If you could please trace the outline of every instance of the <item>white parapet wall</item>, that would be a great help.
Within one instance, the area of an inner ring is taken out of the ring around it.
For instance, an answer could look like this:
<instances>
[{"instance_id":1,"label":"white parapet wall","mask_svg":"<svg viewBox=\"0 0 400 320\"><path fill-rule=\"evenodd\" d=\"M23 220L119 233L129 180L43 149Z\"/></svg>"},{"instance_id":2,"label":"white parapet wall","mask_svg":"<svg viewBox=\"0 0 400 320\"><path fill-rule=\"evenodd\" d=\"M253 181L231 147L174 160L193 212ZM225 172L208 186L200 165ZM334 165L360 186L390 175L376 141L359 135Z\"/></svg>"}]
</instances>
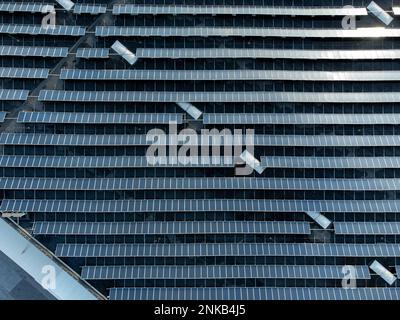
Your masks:
<instances>
[{"instance_id":1,"label":"white parapet wall","mask_svg":"<svg viewBox=\"0 0 400 320\"><path fill-rule=\"evenodd\" d=\"M58 300L99 300L103 297L93 289L89 289L79 278L79 276L67 271L64 266L60 265L61 261L58 261L48 254L26 236L14 227L8 222L0 217L0 251L2 252L28 274L46 290Z\"/></svg>"}]
</instances>

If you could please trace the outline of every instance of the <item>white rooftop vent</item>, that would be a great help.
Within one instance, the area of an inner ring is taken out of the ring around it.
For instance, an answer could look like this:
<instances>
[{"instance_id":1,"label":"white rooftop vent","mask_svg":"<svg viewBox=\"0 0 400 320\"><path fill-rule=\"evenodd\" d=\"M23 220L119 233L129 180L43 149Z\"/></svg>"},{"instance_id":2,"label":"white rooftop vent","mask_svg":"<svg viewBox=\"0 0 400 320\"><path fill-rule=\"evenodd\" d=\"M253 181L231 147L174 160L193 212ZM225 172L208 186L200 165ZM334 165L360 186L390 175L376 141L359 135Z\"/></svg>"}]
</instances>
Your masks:
<instances>
[{"instance_id":1,"label":"white rooftop vent","mask_svg":"<svg viewBox=\"0 0 400 320\"><path fill-rule=\"evenodd\" d=\"M391 285L395 282L397 278L387 269L380 263L379 262L375 260L370 266L370 268L386 281L389 285Z\"/></svg>"},{"instance_id":2,"label":"white rooftop vent","mask_svg":"<svg viewBox=\"0 0 400 320\"><path fill-rule=\"evenodd\" d=\"M240 158L250 167L256 171L260 174L267 168L263 166L262 166L260 161L257 160L251 153L246 150L240 155Z\"/></svg>"},{"instance_id":3,"label":"white rooftop vent","mask_svg":"<svg viewBox=\"0 0 400 320\"><path fill-rule=\"evenodd\" d=\"M26 215L26 212L5 212L1 213L1 215L3 218L20 218Z\"/></svg>"},{"instance_id":4,"label":"white rooftop vent","mask_svg":"<svg viewBox=\"0 0 400 320\"><path fill-rule=\"evenodd\" d=\"M327 218L319 212L306 212L306 214L319 224L322 228L326 229L327 228L331 225L332 222Z\"/></svg>"},{"instance_id":5,"label":"white rooftop vent","mask_svg":"<svg viewBox=\"0 0 400 320\"><path fill-rule=\"evenodd\" d=\"M388 25L393 21L393 17L392 17L386 12L385 12L383 8L382 8L377 4L373 1L371 1L367 8L371 14L372 14L385 24Z\"/></svg>"},{"instance_id":6,"label":"white rooftop vent","mask_svg":"<svg viewBox=\"0 0 400 320\"><path fill-rule=\"evenodd\" d=\"M56 0L56 2L60 4L62 7L68 11L75 5L72 1L68 0Z\"/></svg>"},{"instance_id":7,"label":"white rooftop vent","mask_svg":"<svg viewBox=\"0 0 400 320\"><path fill-rule=\"evenodd\" d=\"M185 102L177 102L177 105L183 109L185 111L192 117L197 120L202 114L202 112L194 106L192 104Z\"/></svg>"},{"instance_id":8,"label":"white rooftop vent","mask_svg":"<svg viewBox=\"0 0 400 320\"><path fill-rule=\"evenodd\" d=\"M132 52L121 43L119 41L115 41L111 48L114 50L131 65L135 64L138 59L134 53Z\"/></svg>"}]
</instances>

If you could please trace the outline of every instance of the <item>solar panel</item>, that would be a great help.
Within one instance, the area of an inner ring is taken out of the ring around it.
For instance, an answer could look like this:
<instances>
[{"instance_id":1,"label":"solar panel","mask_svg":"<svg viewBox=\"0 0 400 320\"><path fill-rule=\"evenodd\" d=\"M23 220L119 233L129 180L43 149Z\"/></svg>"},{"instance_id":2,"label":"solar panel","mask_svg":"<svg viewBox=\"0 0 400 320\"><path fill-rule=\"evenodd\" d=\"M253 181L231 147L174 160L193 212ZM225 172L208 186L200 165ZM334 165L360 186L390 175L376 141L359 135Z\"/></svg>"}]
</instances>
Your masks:
<instances>
[{"instance_id":1,"label":"solar panel","mask_svg":"<svg viewBox=\"0 0 400 320\"><path fill-rule=\"evenodd\" d=\"M308 103L389 103L400 102L400 92L331 92L265 92L259 91L253 92L249 91L237 92L183 92L167 91L163 92L147 91L73 91L51 90L41 90L39 94L39 101L92 102L130 102L134 101L141 102L165 102L188 101L192 103L199 102L285 102Z\"/></svg>"},{"instance_id":2,"label":"solar panel","mask_svg":"<svg viewBox=\"0 0 400 320\"><path fill-rule=\"evenodd\" d=\"M14 12L19 12L38 13L42 13L42 11L43 7L47 6L46 4L32 3L11 3L3 2L5 3L0 3L0 11L13 13Z\"/></svg>"},{"instance_id":3,"label":"solar panel","mask_svg":"<svg viewBox=\"0 0 400 320\"><path fill-rule=\"evenodd\" d=\"M349 190L366 191L389 190L396 190L400 189L400 179L329 179L307 178L243 178L241 177L231 178L123 178L15 178L2 177L0 180L0 189L39 190ZM55 157L48 157L49 161L39 161L44 159L39 156L35 156L36 160L26 159L30 156L21 156L21 161L13 156L0 156L0 166L21 166L26 161L36 165L47 164ZM72 160L69 156L66 160ZM57 162L61 165L65 162ZM85 164L90 162L85 160ZM113 163L117 164L119 162L115 161Z\"/></svg>"},{"instance_id":4,"label":"solar panel","mask_svg":"<svg viewBox=\"0 0 400 320\"><path fill-rule=\"evenodd\" d=\"M1 111L0 114L0 123L3 123L5 120L7 113L8 112Z\"/></svg>"},{"instance_id":5,"label":"solar panel","mask_svg":"<svg viewBox=\"0 0 400 320\"><path fill-rule=\"evenodd\" d=\"M215 36L226 37L274 37L313 38L377 38L386 37L395 38L400 37L400 29L368 28L358 28L354 30L338 29L315 29L299 28L295 29L279 28L255 28L237 27L233 28L229 27L206 27L202 26L192 27L128 27L106 26L96 26L95 35L99 37L211 37Z\"/></svg>"},{"instance_id":6,"label":"solar panel","mask_svg":"<svg viewBox=\"0 0 400 320\"><path fill-rule=\"evenodd\" d=\"M383 8L378 5L373 1L371 1L369 5L367 7L368 11L373 14L377 18L385 24L388 25L393 21L393 19Z\"/></svg>"},{"instance_id":7,"label":"solar panel","mask_svg":"<svg viewBox=\"0 0 400 320\"><path fill-rule=\"evenodd\" d=\"M299 288L295 287L287 288L256 287L242 287L238 288L232 287L221 287L187 288L110 288L110 300L211 300L232 300L236 301L249 300L276 300L280 301L291 300L330 300L334 301L341 300L391 300L395 301L400 299L400 288L355 288L350 290L343 288L309 288L303 287Z\"/></svg>"},{"instance_id":8,"label":"solar panel","mask_svg":"<svg viewBox=\"0 0 400 320\"><path fill-rule=\"evenodd\" d=\"M183 257L250 256L259 256L294 257L298 256L307 257L396 257L400 256L400 247L396 244L349 244L293 243L200 243L179 244L58 244L56 250L56 255L60 257L170 257Z\"/></svg>"},{"instance_id":9,"label":"solar panel","mask_svg":"<svg viewBox=\"0 0 400 320\"><path fill-rule=\"evenodd\" d=\"M265 222L261 221L187 221L175 221L173 222L137 222L133 223L125 222L103 222L99 223L91 222L35 222L33 229L34 234L55 235L127 235L134 234L138 235L181 234L280 234L311 234L309 223L305 222L269 221Z\"/></svg>"},{"instance_id":10,"label":"solar panel","mask_svg":"<svg viewBox=\"0 0 400 320\"><path fill-rule=\"evenodd\" d=\"M49 69L29 68L16 68L0 67L0 78L18 78L39 79L44 79L48 78L49 73Z\"/></svg>"},{"instance_id":11,"label":"solar panel","mask_svg":"<svg viewBox=\"0 0 400 320\"><path fill-rule=\"evenodd\" d=\"M339 200L335 201L331 200L260 200L238 199L180 199L133 200L36 200L21 200L3 199L0 208L1 211L13 212L74 212L78 213L93 212L190 212L223 212L227 211L238 212L306 212L310 211L325 212L349 212L360 213L371 212L375 213L380 212L396 212L400 210L400 200ZM32 166L27 163L26 166Z\"/></svg>"},{"instance_id":12,"label":"solar panel","mask_svg":"<svg viewBox=\"0 0 400 320\"><path fill-rule=\"evenodd\" d=\"M41 47L19 46L0 46L0 56L19 56L42 57L66 57L68 54L69 48L65 47Z\"/></svg>"},{"instance_id":13,"label":"solar panel","mask_svg":"<svg viewBox=\"0 0 400 320\"><path fill-rule=\"evenodd\" d=\"M400 235L400 223L396 222L334 222L335 234L350 235Z\"/></svg>"},{"instance_id":14,"label":"solar panel","mask_svg":"<svg viewBox=\"0 0 400 320\"><path fill-rule=\"evenodd\" d=\"M88 280L95 280L116 279L121 280L130 279L245 279L272 279L343 279L342 266L316 265L233 265L208 265L206 266L86 266L82 268L81 277ZM370 279L369 271L367 266L356 266L357 279Z\"/></svg>"},{"instance_id":15,"label":"solar panel","mask_svg":"<svg viewBox=\"0 0 400 320\"><path fill-rule=\"evenodd\" d=\"M107 6L98 5L82 4L75 4L75 6L73 8L73 12L76 14L89 14L96 15L101 14L106 12L107 8Z\"/></svg>"},{"instance_id":16,"label":"solar panel","mask_svg":"<svg viewBox=\"0 0 400 320\"><path fill-rule=\"evenodd\" d=\"M29 90L23 90L5 89L0 89L0 100L11 101L23 101L27 100L29 94Z\"/></svg>"},{"instance_id":17,"label":"solar panel","mask_svg":"<svg viewBox=\"0 0 400 320\"><path fill-rule=\"evenodd\" d=\"M400 71L339 71L287 71L265 70L108 70L74 69L63 69L61 72L61 79L84 80L160 80L183 81L212 81L232 80L236 81L245 80L276 80L299 81L396 81L400 80Z\"/></svg>"},{"instance_id":18,"label":"solar panel","mask_svg":"<svg viewBox=\"0 0 400 320\"><path fill-rule=\"evenodd\" d=\"M88 58L86 59L93 58L109 58L109 49L107 48L78 48L76 54L77 58ZM61 79L65 79L62 74L65 74L64 68L62 71L61 69Z\"/></svg>"},{"instance_id":19,"label":"solar panel","mask_svg":"<svg viewBox=\"0 0 400 320\"><path fill-rule=\"evenodd\" d=\"M400 50L316 50L276 49L238 49L222 48L224 49L212 48L205 49L199 48L194 49L186 48L176 48L172 49L160 48L139 48L135 51L138 58L149 58L192 59L200 58L209 59L218 59L216 58L230 59L249 58L254 59L258 58L279 59L301 59L324 60L349 60L400 59Z\"/></svg>"},{"instance_id":20,"label":"solar panel","mask_svg":"<svg viewBox=\"0 0 400 320\"><path fill-rule=\"evenodd\" d=\"M371 265L370 264L370 269L374 271L378 275L386 282L390 285L394 285L393 284L397 279L388 269L379 262L376 260L375 259Z\"/></svg>"},{"instance_id":21,"label":"solar panel","mask_svg":"<svg viewBox=\"0 0 400 320\"><path fill-rule=\"evenodd\" d=\"M84 27L76 26L56 26L53 28L44 28L39 25L32 25L24 24L26 25L18 24L0 24L0 33L7 34L17 34L40 35L52 35L75 36L84 36L86 31Z\"/></svg>"},{"instance_id":22,"label":"solar panel","mask_svg":"<svg viewBox=\"0 0 400 320\"><path fill-rule=\"evenodd\" d=\"M354 168L400 168L400 158L396 157L268 157L260 159L262 160L260 161L268 167L285 168L307 168L322 169L335 168L339 169Z\"/></svg>"},{"instance_id":23,"label":"solar panel","mask_svg":"<svg viewBox=\"0 0 400 320\"><path fill-rule=\"evenodd\" d=\"M131 51L125 46L120 42L118 40L114 42L114 44L110 47L116 52L125 60L131 65L135 64L137 60L137 58L133 52Z\"/></svg>"},{"instance_id":24,"label":"solar panel","mask_svg":"<svg viewBox=\"0 0 400 320\"><path fill-rule=\"evenodd\" d=\"M168 162L167 159L161 158L157 163L153 164L144 156L67 156L0 156L0 167L28 167L63 168L128 168L163 167L192 168L225 167L234 167L233 161L228 162L227 159L220 157L211 158L207 157L206 159L200 158L197 162L193 161L184 164Z\"/></svg>"},{"instance_id":25,"label":"solar panel","mask_svg":"<svg viewBox=\"0 0 400 320\"><path fill-rule=\"evenodd\" d=\"M74 2L73 2L70 0L54 0L57 2L65 9L68 11L74 6Z\"/></svg>"},{"instance_id":26,"label":"solar panel","mask_svg":"<svg viewBox=\"0 0 400 320\"><path fill-rule=\"evenodd\" d=\"M150 144L145 135L124 135L120 134L112 135L54 134L0 133L0 145L73 145L90 146L101 145L105 146L146 145ZM291 146L295 145L299 146L316 147L340 147L353 146L363 147L386 146L397 146L400 142L400 136L309 136L295 135L297 136L254 135L254 146ZM378 166L399 167L398 157L345 157L347 158L333 157L261 157L262 162L270 167L289 166L303 166L316 168L326 166L341 166L353 168L359 166L364 166L371 167ZM202 145L202 140L198 143ZM234 146L237 141L233 141Z\"/></svg>"},{"instance_id":27,"label":"solar panel","mask_svg":"<svg viewBox=\"0 0 400 320\"><path fill-rule=\"evenodd\" d=\"M301 113L273 113L269 114L253 113L225 113L223 114L205 114L203 120L204 124L272 124L317 125L329 124L354 125L381 124L396 124L400 122L400 114L351 114Z\"/></svg>"},{"instance_id":28,"label":"solar panel","mask_svg":"<svg viewBox=\"0 0 400 320\"><path fill-rule=\"evenodd\" d=\"M265 15L279 16L283 15L290 16L344 16L348 15L357 16L364 16L368 14L365 8L317 7L298 7L294 6L290 7L266 6L228 5L150 5L124 4L126 5L114 5L113 10L114 15L126 14L135 15L142 15L146 14L151 15L167 14L178 15L248 15L260 16Z\"/></svg>"},{"instance_id":29,"label":"solar panel","mask_svg":"<svg viewBox=\"0 0 400 320\"><path fill-rule=\"evenodd\" d=\"M78 113L56 112L23 112L19 112L17 122L22 123L62 123L91 124L154 124L175 122L179 124L183 123L183 118L181 114L147 114L131 113L133 114L125 113Z\"/></svg>"}]
</instances>

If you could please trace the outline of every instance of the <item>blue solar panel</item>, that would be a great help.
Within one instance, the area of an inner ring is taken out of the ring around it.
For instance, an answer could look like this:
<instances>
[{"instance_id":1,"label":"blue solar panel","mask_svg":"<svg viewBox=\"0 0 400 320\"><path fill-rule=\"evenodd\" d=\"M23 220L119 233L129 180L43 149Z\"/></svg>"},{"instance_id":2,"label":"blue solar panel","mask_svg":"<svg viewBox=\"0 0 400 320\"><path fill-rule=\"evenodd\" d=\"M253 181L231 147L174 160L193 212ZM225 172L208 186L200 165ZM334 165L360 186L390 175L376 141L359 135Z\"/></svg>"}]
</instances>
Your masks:
<instances>
[{"instance_id":1,"label":"blue solar panel","mask_svg":"<svg viewBox=\"0 0 400 320\"><path fill-rule=\"evenodd\" d=\"M146 114L110 113L78 113L34 112L20 112L18 116L17 122L24 123L65 123L88 124L124 124L167 123L175 122L179 124L183 123L183 118L181 114Z\"/></svg>"},{"instance_id":2,"label":"blue solar panel","mask_svg":"<svg viewBox=\"0 0 400 320\"><path fill-rule=\"evenodd\" d=\"M311 50L281 49L252 49L212 48L205 49L201 48L192 49L188 48L138 48L135 55L140 58L150 58L155 59L159 58L178 59L194 59L198 58L215 59L231 59L248 58L255 59L259 58L270 59L299 59L322 60L349 60L400 59L400 50L319 50L315 49Z\"/></svg>"},{"instance_id":3,"label":"blue solar panel","mask_svg":"<svg viewBox=\"0 0 400 320\"><path fill-rule=\"evenodd\" d=\"M232 178L10 178L0 178L0 189L39 190L272 190L276 189L281 190L349 190L364 191L387 190L396 190L400 189L400 179L317 179L295 178L291 179L285 178L244 178L240 177ZM0 166L22 166L21 162L25 157L13 158L5 156L0 156ZM29 166L37 162L29 158ZM65 160L72 160L69 156ZM44 161L39 164L44 165Z\"/></svg>"},{"instance_id":4,"label":"blue solar panel","mask_svg":"<svg viewBox=\"0 0 400 320\"><path fill-rule=\"evenodd\" d=\"M39 35L52 35L75 36L84 36L86 31L84 27L76 26L56 26L53 28L43 28L42 26L38 25L1 24L0 25L0 33L7 34L16 34Z\"/></svg>"},{"instance_id":5,"label":"blue solar panel","mask_svg":"<svg viewBox=\"0 0 400 320\"><path fill-rule=\"evenodd\" d=\"M367 15L367 10L364 8L317 7L298 7L294 6L290 7L265 6L231 5L174 5L141 5L125 4L123 5L114 5L113 10L114 15L124 14L139 15L147 14L154 15L161 14L184 15L253 15L257 16L268 15L277 16L281 15L294 16L344 16L348 15L359 16L363 16Z\"/></svg>"},{"instance_id":6,"label":"blue solar panel","mask_svg":"<svg viewBox=\"0 0 400 320\"><path fill-rule=\"evenodd\" d=\"M297 222L277 221L265 222L259 221L255 222L245 221L216 221L200 222L137 222L135 223L121 222L97 223L93 222L85 223L81 222L77 223L65 222L36 222L33 230L34 234L59 235L100 235L145 234L247 234L310 234L309 222Z\"/></svg>"},{"instance_id":7,"label":"blue solar panel","mask_svg":"<svg viewBox=\"0 0 400 320\"><path fill-rule=\"evenodd\" d=\"M354 235L400 235L400 223L394 222L334 222L335 234Z\"/></svg>"},{"instance_id":8,"label":"blue solar panel","mask_svg":"<svg viewBox=\"0 0 400 320\"><path fill-rule=\"evenodd\" d=\"M316 266L306 265L236 265L232 266L220 265L209 265L205 266L91 266L83 267L82 272L82 278L90 280L119 279L235 279L242 278L265 279L269 278L284 279L342 279L343 275L342 270L343 266L314 265ZM357 266L356 271L357 279L370 279L368 266Z\"/></svg>"},{"instance_id":9,"label":"blue solar panel","mask_svg":"<svg viewBox=\"0 0 400 320\"><path fill-rule=\"evenodd\" d=\"M203 257L208 256L212 257L221 256L276 256L280 257L284 256L323 257L400 257L400 247L395 244L336 244L302 243L291 244L281 243L263 243L259 244L253 243L211 243L181 244L176 244L58 244L56 250L56 254L61 257L194 257L199 256Z\"/></svg>"},{"instance_id":10,"label":"blue solar panel","mask_svg":"<svg viewBox=\"0 0 400 320\"><path fill-rule=\"evenodd\" d=\"M141 102L175 102L179 101L196 102L275 102L337 103L387 103L400 102L400 92L353 92L349 93L315 92L238 92L179 92L175 91L171 92L113 91L73 91L51 90L41 90L39 94L39 101L63 101L78 102L82 101L93 102L130 102L134 101Z\"/></svg>"},{"instance_id":11,"label":"blue solar panel","mask_svg":"<svg viewBox=\"0 0 400 320\"><path fill-rule=\"evenodd\" d=\"M86 59L93 58L109 58L109 49L107 48L79 48L77 51L76 56L79 58L88 58ZM63 79L64 70L61 70L61 74L60 78Z\"/></svg>"},{"instance_id":12,"label":"blue solar panel","mask_svg":"<svg viewBox=\"0 0 400 320\"><path fill-rule=\"evenodd\" d=\"M41 57L66 57L68 54L69 48L65 47L44 47L22 46L0 46L0 56L18 56Z\"/></svg>"},{"instance_id":13,"label":"blue solar panel","mask_svg":"<svg viewBox=\"0 0 400 320\"><path fill-rule=\"evenodd\" d=\"M354 30L338 29L318 29L294 28L290 29L282 28L254 28L238 27L234 28L230 27L206 27L202 26L194 27L135 27L97 26L95 34L99 37L157 37L210 37L214 36L229 37L275 37L310 38L367 38L388 37L395 38L400 37L400 30L391 28L390 29L370 28L359 28Z\"/></svg>"},{"instance_id":14,"label":"blue solar panel","mask_svg":"<svg viewBox=\"0 0 400 320\"><path fill-rule=\"evenodd\" d=\"M155 164L151 163L145 156L122 156L118 157L112 156L0 156L0 167L30 167L34 168L38 167L49 168L134 168L153 167L151 168L162 167L178 168L180 167L185 168L230 167L234 166L233 160L229 161L226 159L219 157L206 157L197 162L193 161L186 164L182 163L176 163L168 162L168 158L159 158Z\"/></svg>"},{"instance_id":15,"label":"blue solar panel","mask_svg":"<svg viewBox=\"0 0 400 320\"><path fill-rule=\"evenodd\" d=\"M0 89L0 100L17 101L23 101L27 100L29 92L29 90L20 90L4 89Z\"/></svg>"},{"instance_id":16,"label":"blue solar panel","mask_svg":"<svg viewBox=\"0 0 400 320\"><path fill-rule=\"evenodd\" d=\"M256 288L252 287L248 288L245 287L241 288L219 288L212 287L208 288L110 288L110 300L233 300L237 301L246 300L276 300L280 301L291 300L337 300L341 301L348 300L352 301L365 300L392 300L396 301L400 299L400 288L357 288L349 290L342 288L299 288L295 287L291 288L266 288L262 287Z\"/></svg>"},{"instance_id":17,"label":"blue solar panel","mask_svg":"<svg viewBox=\"0 0 400 320\"><path fill-rule=\"evenodd\" d=\"M396 212L400 210L400 200L339 200L335 201L329 200L246 200L236 199L232 200L220 199L194 200L190 199L160 200L82 200L18 200L4 199L0 206L0 210L4 211L21 212L105 212L195 212L231 211L236 212L306 212L310 211L321 212Z\"/></svg>"}]
</instances>

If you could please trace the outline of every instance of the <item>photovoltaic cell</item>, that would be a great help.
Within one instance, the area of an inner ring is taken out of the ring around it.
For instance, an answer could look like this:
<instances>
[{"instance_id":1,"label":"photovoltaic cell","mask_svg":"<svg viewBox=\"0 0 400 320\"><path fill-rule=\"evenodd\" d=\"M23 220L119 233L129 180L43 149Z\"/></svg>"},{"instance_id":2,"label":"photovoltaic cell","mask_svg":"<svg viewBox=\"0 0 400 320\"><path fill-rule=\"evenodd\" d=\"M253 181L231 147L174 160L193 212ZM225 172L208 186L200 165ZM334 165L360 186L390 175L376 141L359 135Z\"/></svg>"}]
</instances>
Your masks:
<instances>
[{"instance_id":1,"label":"photovoltaic cell","mask_svg":"<svg viewBox=\"0 0 400 320\"><path fill-rule=\"evenodd\" d=\"M348 92L344 93L334 92L263 92L259 91L253 92L249 91L243 92L177 92L173 91L165 92L121 91L73 91L51 90L41 90L39 94L39 101L94 102L130 102L134 101L141 102L165 102L188 101L192 103L197 102L281 102L314 103L389 103L400 102L400 92Z\"/></svg>"},{"instance_id":2,"label":"photovoltaic cell","mask_svg":"<svg viewBox=\"0 0 400 320\"><path fill-rule=\"evenodd\" d=\"M77 58L88 58L86 59L93 58L100 58L104 59L105 58L109 58L109 49L107 48L78 48L76 54ZM65 69L61 70L61 77L59 78L63 79L64 70Z\"/></svg>"},{"instance_id":3,"label":"photovoltaic cell","mask_svg":"<svg viewBox=\"0 0 400 320\"><path fill-rule=\"evenodd\" d=\"M0 56L19 56L42 57L66 57L68 54L69 48L65 47L44 47L22 46L0 46Z\"/></svg>"},{"instance_id":4,"label":"photovoltaic cell","mask_svg":"<svg viewBox=\"0 0 400 320\"><path fill-rule=\"evenodd\" d=\"M140 234L145 235L168 234L267 234L310 234L310 227L308 222L269 221L265 222L259 221L255 222L251 221L176 221L172 222L137 222L133 223L125 222L103 222L99 223L91 222L35 222L33 229L34 234L55 235L121 235Z\"/></svg>"},{"instance_id":5,"label":"photovoltaic cell","mask_svg":"<svg viewBox=\"0 0 400 320\"><path fill-rule=\"evenodd\" d=\"M400 81L400 71L302 71L288 71L266 70L104 70L82 69L62 69L60 78L71 80L160 80L183 81L212 81L232 80L236 81L245 80L276 80L299 81Z\"/></svg>"},{"instance_id":6,"label":"photovoltaic cell","mask_svg":"<svg viewBox=\"0 0 400 320\"><path fill-rule=\"evenodd\" d=\"M125 5L114 5L113 10L114 15L124 14L137 15L142 15L146 14L151 15L165 14L174 15L248 15L260 16L265 15L279 16L283 15L290 16L344 16L348 15L359 16L364 16L368 14L365 8L317 7L298 7L294 6L290 7L266 6L252 6L242 5L238 6L228 5L152 5L139 5L127 4Z\"/></svg>"},{"instance_id":7,"label":"photovoltaic cell","mask_svg":"<svg viewBox=\"0 0 400 320\"><path fill-rule=\"evenodd\" d=\"M29 68L16 68L0 67L0 78L18 78L39 79L44 79L48 78L49 73L49 69Z\"/></svg>"},{"instance_id":8,"label":"photovoltaic cell","mask_svg":"<svg viewBox=\"0 0 400 320\"><path fill-rule=\"evenodd\" d=\"M400 223L396 222L335 222L334 224L335 234L352 235L400 235Z\"/></svg>"},{"instance_id":9,"label":"photovoltaic cell","mask_svg":"<svg viewBox=\"0 0 400 320\"><path fill-rule=\"evenodd\" d=\"M52 35L75 36L84 36L86 31L84 27L76 26L56 26L53 28L44 28L40 25L36 25L8 24L0 24L0 33L7 34L16 34L39 35Z\"/></svg>"},{"instance_id":10,"label":"photovoltaic cell","mask_svg":"<svg viewBox=\"0 0 400 320\"><path fill-rule=\"evenodd\" d=\"M22 200L4 199L0 206L0 211L15 212L47 212L51 213L60 212L73 212L77 213L94 212L199 212L223 212L227 211L238 212L305 212L309 211L324 212L352 212L356 213L375 212L396 212L400 210L400 200L339 200L335 201L331 200L260 200L238 199L185 199L163 200L159 199L153 200L42 200Z\"/></svg>"},{"instance_id":11,"label":"photovoltaic cell","mask_svg":"<svg viewBox=\"0 0 400 320\"><path fill-rule=\"evenodd\" d=\"M296 38L377 38L386 37L395 38L400 37L400 29L371 28L358 28L354 30L338 29L312 29L300 28L296 29L276 28L254 28L238 27L234 28L228 27L205 27L201 26L197 27L128 27L106 26L97 26L95 33L97 37L211 37L215 36L226 37L232 36L241 37L282 37L287 38L291 37Z\"/></svg>"},{"instance_id":12,"label":"photovoltaic cell","mask_svg":"<svg viewBox=\"0 0 400 320\"><path fill-rule=\"evenodd\" d=\"M380 124L396 124L400 122L400 114L319 114L313 113L309 114L305 113L275 113L271 114L243 113L227 113L223 114L204 114L204 124L298 124L302 125L329 124L355 125Z\"/></svg>"},{"instance_id":13,"label":"photovoltaic cell","mask_svg":"<svg viewBox=\"0 0 400 320\"><path fill-rule=\"evenodd\" d=\"M36 134L14 133L0 133L0 145L54 145L111 146L150 145L145 135L123 135L121 134L111 135L57 134ZM389 135L375 136L324 136L320 135L316 136L288 135L284 136L276 135L254 135L254 145L259 146L290 146L294 145L312 147L353 147L396 146L400 143L400 136ZM338 165L350 167L358 165L372 167L375 165L380 166L385 165L391 167L396 167L400 158L396 157L311 157L261 157L262 162L270 166L293 166L297 165L315 167Z\"/></svg>"},{"instance_id":14,"label":"photovoltaic cell","mask_svg":"<svg viewBox=\"0 0 400 320\"><path fill-rule=\"evenodd\" d=\"M230 59L249 58L254 59L258 58L269 59L283 59L328 60L349 60L400 59L400 50L316 50L276 49L240 49L222 48L224 49L212 48L205 49L199 48L194 49L186 48L139 48L135 51L138 58L149 58L192 59L200 58L207 59Z\"/></svg>"},{"instance_id":15,"label":"photovoltaic cell","mask_svg":"<svg viewBox=\"0 0 400 320\"><path fill-rule=\"evenodd\" d=\"M20 167L18 168L31 167L58 168L141 168L150 167L155 168L159 167L196 168L201 167L205 168L212 167L234 167L233 160L229 162L225 159L221 157L210 158L212 157L198 159L198 163L194 162L190 162L186 164L178 163L171 163L166 160L164 161L160 161L154 164L150 163L148 159L144 156L122 156L118 157L114 156L0 156L0 167Z\"/></svg>"},{"instance_id":16,"label":"photovoltaic cell","mask_svg":"<svg viewBox=\"0 0 400 320\"><path fill-rule=\"evenodd\" d=\"M0 189L37 190L247 190L347 190L366 191L389 190L396 190L400 189L400 179L341 179L295 178L291 179L285 178L244 178L240 177L234 178L28 178L10 178L4 177L0 179ZM22 156L19 158L9 158L13 156L0 156L0 166L20 166L24 164L29 156ZM48 164L53 157L48 157L49 161L34 161L28 160L30 165ZM44 159L36 155L35 159ZM60 166L66 162L58 162ZM71 156L66 158L71 161ZM112 162L117 165L118 161Z\"/></svg>"},{"instance_id":17,"label":"photovoltaic cell","mask_svg":"<svg viewBox=\"0 0 400 320\"><path fill-rule=\"evenodd\" d=\"M59 123L94 124L131 124L163 123L167 123L175 122L179 124L183 123L183 118L181 114L141 114L137 113L133 114L123 113L73 113L59 112L61 113L53 112L20 112L18 116L17 122L22 123Z\"/></svg>"},{"instance_id":18,"label":"photovoltaic cell","mask_svg":"<svg viewBox=\"0 0 400 320\"><path fill-rule=\"evenodd\" d=\"M80 4L75 4L73 8L73 12L76 14L89 14L96 15L101 14L106 12L107 7L105 6L100 5Z\"/></svg>"},{"instance_id":19,"label":"photovoltaic cell","mask_svg":"<svg viewBox=\"0 0 400 320\"><path fill-rule=\"evenodd\" d=\"M400 158L396 157L268 157L260 159L266 167L287 168L309 168L320 169L335 168L339 169L352 168L400 168Z\"/></svg>"},{"instance_id":20,"label":"photovoltaic cell","mask_svg":"<svg viewBox=\"0 0 400 320\"><path fill-rule=\"evenodd\" d=\"M89 280L119 279L123 280L128 279L245 279L243 278L252 279L321 279L343 279L342 266L310 265L237 265L233 266L229 265L208 265L206 266L87 266L82 268L81 278ZM357 266L356 271L357 279L369 279L370 277L367 266Z\"/></svg>"},{"instance_id":21,"label":"photovoltaic cell","mask_svg":"<svg viewBox=\"0 0 400 320\"><path fill-rule=\"evenodd\" d=\"M0 89L0 100L15 101L23 101L27 100L29 94L29 90L23 90L5 89Z\"/></svg>"},{"instance_id":22,"label":"photovoltaic cell","mask_svg":"<svg viewBox=\"0 0 400 320\"><path fill-rule=\"evenodd\" d=\"M310 243L205 243L192 243L188 244L58 244L56 250L56 255L62 257L163 257L232 256L288 256L293 257L297 256L312 257L396 257L400 256L400 247L395 244L332 244Z\"/></svg>"},{"instance_id":23,"label":"photovoltaic cell","mask_svg":"<svg viewBox=\"0 0 400 320\"><path fill-rule=\"evenodd\" d=\"M359 300L393 300L395 301L400 299L400 288L357 288L350 290L342 288L301 288L293 287L289 288L253 287L248 288L244 287L237 288L233 287L225 288L205 287L207 288L110 288L110 300L208 300L233 300L237 301L246 300L279 300L277 301L298 300L304 301L313 300L322 300L343 301L348 300L352 301Z\"/></svg>"}]
</instances>

